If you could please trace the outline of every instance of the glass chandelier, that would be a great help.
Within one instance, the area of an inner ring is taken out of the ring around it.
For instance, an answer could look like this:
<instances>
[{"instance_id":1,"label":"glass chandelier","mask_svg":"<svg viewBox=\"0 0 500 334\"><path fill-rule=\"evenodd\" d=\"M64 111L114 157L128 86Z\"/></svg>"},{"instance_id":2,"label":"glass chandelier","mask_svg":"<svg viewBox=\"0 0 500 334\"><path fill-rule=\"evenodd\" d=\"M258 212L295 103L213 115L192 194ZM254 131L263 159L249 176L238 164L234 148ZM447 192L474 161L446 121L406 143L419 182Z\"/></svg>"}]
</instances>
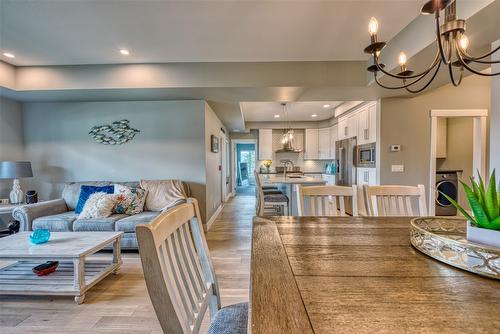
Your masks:
<instances>
[{"instance_id":1,"label":"glass chandelier","mask_svg":"<svg viewBox=\"0 0 500 334\"><path fill-rule=\"evenodd\" d=\"M475 57L468 53L469 40L465 34L466 26L465 20L456 18L456 0L430 0L422 7L421 12L424 16L434 14L436 27L436 38L437 50L436 55L427 69L416 74L406 66L407 58L405 52L400 53L398 60L401 72L394 74L384 69L385 65L380 62L380 54L387 42L377 41L378 23L373 16L369 23L368 28L371 39L371 44L365 48L364 52L373 55L373 64L366 69L373 73L376 83L380 86L387 89L405 89L411 93L419 93L426 89L435 78L441 66L447 66L450 79L454 86L460 85L463 77L464 69L481 76L493 76L500 75L500 73L483 73L470 66L475 63L489 65L500 62L485 59L500 50L500 46L485 54ZM390 86L381 82L377 75L379 71L390 77L401 80L401 84ZM440 15L444 9L445 16L441 24ZM426 77L428 81L421 81Z\"/></svg>"},{"instance_id":2,"label":"glass chandelier","mask_svg":"<svg viewBox=\"0 0 500 334\"><path fill-rule=\"evenodd\" d=\"M282 106L285 119L285 127L284 132L283 132L281 141L283 145L283 147L292 147L293 145L293 138L294 132L290 127L288 121L288 117L286 107L286 103L281 103Z\"/></svg>"}]
</instances>

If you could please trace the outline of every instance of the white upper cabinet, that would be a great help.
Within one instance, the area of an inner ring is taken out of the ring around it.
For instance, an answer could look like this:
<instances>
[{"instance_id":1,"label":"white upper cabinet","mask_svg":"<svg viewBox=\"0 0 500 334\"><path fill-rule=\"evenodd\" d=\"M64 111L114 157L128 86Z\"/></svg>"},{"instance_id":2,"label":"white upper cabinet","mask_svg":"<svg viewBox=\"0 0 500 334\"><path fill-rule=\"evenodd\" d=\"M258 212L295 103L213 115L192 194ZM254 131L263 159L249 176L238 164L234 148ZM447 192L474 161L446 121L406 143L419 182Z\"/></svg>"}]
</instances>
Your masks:
<instances>
[{"instance_id":1,"label":"white upper cabinet","mask_svg":"<svg viewBox=\"0 0 500 334\"><path fill-rule=\"evenodd\" d=\"M330 159L331 149L330 144L331 146L330 135L330 128L322 128L318 130L318 159Z\"/></svg>"},{"instance_id":2,"label":"white upper cabinet","mask_svg":"<svg viewBox=\"0 0 500 334\"><path fill-rule=\"evenodd\" d=\"M258 144L259 148L259 155L258 159L261 160L272 160L273 158L272 132L272 129L259 129L259 140Z\"/></svg>"},{"instance_id":3,"label":"white upper cabinet","mask_svg":"<svg viewBox=\"0 0 500 334\"><path fill-rule=\"evenodd\" d=\"M354 137L358 135L358 113L357 113L339 118L338 125L338 140Z\"/></svg>"},{"instance_id":4,"label":"white upper cabinet","mask_svg":"<svg viewBox=\"0 0 500 334\"><path fill-rule=\"evenodd\" d=\"M377 115L376 104L370 104L372 105L365 106L359 111L358 115L358 120L357 143L360 144L371 143L376 141L376 133Z\"/></svg>"},{"instance_id":5,"label":"white upper cabinet","mask_svg":"<svg viewBox=\"0 0 500 334\"><path fill-rule=\"evenodd\" d=\"M335 144L338 139L338 125L335 125L330 128L330 157L331 159L335 159Z\"/></svg>"},{"instance_id":6,"label":"white upper cabinet","mask_svg":"<svg viewBox=\"0 0 500 334\"><path fill-rule=\"evenodd\" d=\"M317 129L306 129L305 132L305 138L304 155L304 159L311 160L320 158L319 157L319 130Z\"/></svg>"}]
</instances>

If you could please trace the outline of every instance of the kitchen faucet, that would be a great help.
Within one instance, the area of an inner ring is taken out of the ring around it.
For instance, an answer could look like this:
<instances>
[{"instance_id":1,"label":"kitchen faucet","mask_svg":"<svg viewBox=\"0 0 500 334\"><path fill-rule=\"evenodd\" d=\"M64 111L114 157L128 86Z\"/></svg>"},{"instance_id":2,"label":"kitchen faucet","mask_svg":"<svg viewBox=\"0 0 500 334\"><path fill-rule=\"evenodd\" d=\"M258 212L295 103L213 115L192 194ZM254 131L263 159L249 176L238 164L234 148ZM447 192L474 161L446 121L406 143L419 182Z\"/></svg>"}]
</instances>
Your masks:
<instances>
[{"instance_id":1,"label":"kitchen faucet","mask_svg":"<svg viewBox=\"0 0 500 334\"><path fill-rule=\"evenodd\" d=\"M284 177L286 178L287 171L288 169L288 165L291 165L291 170L293 173L294 167L294 162L288 159L283 159L279 161L284 167Z\"/></svg>"}]
</instances>

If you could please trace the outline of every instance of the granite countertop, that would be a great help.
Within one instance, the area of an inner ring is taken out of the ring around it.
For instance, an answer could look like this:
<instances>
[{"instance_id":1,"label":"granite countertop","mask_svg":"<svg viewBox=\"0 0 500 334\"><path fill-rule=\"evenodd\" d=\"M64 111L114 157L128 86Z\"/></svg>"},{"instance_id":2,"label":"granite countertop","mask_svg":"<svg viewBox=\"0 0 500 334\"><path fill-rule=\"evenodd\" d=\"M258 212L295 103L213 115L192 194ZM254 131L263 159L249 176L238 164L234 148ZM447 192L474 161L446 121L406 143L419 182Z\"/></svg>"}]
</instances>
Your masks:
<instances>
[{"instance_id":1,"label":"granite countertop","mask_svg":"<svg viewBox=\"0 0 500 334\"><path fill-rule=\"evenodd\" d=\"M458 172L462 173L463 171L463 169L440 169L435 172L437 173L454 173Z\"/></svg>"}]
</instances>

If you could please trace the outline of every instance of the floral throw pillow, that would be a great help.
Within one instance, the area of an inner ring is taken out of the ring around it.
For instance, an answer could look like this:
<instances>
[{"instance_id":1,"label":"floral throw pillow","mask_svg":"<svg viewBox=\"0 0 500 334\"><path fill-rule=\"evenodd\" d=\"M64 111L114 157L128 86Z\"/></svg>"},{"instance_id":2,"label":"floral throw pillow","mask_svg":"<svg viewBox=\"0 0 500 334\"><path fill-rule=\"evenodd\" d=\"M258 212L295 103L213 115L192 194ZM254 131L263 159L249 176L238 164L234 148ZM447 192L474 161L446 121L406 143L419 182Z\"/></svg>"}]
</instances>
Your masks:
<instances>
[{"instance_id":1,"label":"floral throw pillow","mask_svg":"<svg viewBox=\"0 0 500 334\"><path fill-rule=\"evenodd\" d=\"M146 190L138 187L130 187L118 184L115 184L114 186L116 198L116 203L113 212L118 214L122 214L133 215L138 213L143 212L146 195Z\"/></svg>"}]
</instances>

